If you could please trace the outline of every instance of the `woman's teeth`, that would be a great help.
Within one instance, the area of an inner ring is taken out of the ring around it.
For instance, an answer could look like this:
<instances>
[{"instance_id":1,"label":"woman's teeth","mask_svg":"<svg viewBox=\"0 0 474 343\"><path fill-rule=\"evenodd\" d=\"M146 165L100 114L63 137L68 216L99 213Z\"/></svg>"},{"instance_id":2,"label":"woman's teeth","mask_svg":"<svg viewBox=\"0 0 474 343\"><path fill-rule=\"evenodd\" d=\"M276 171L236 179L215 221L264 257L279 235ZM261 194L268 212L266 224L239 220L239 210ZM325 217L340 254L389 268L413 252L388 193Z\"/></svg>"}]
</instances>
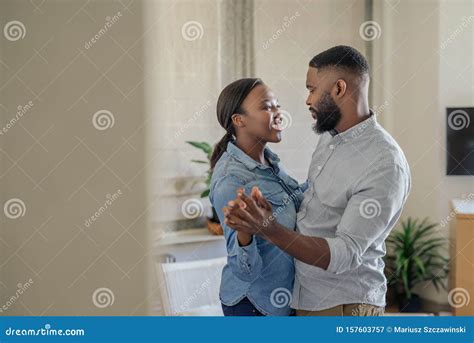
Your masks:
<instances>
[{"instance_id":1,"label":"woman's teeth","mask_svg":"<svg viewBox=\"0 0 474 343\"><path fill-rule=\"evenodd\" d=\"M283 128L281 124L282 124L282 120L280 119L278 119L274 121L272 125L272 128L276 130L281 131L283 130Z\"/></svg>"}]
</instances>

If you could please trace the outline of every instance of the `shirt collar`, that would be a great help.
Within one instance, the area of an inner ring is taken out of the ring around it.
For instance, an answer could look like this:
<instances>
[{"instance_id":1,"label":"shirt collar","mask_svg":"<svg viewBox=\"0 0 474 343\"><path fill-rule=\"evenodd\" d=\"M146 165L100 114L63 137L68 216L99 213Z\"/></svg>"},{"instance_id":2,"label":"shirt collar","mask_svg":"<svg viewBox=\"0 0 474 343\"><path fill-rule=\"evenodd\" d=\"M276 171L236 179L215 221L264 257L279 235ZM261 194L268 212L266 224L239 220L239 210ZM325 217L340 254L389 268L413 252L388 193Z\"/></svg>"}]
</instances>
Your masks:
<instances>
[{"instance_id":1,"label":"shirt collar","mask_svg":"<svg viewBox=\"0 0 474 343\"><path fill-rule=\"evenodd\" d=\"M257 167L263 169L269 167L259 163L250 157L243 151L235 145L235 140L228 143L226 151L237 160L242 163L250 170L251 170ZM269 162L273 166L277 166L280 161L279 157L266 146L264 150L264 155Z\"/></svg>"},{"instance_id":2,"label":"shirt collar","mask_svg":"<svg viewBox=\"0 0 474 343\"><path fill-rule=\"evenodd\" d=\"M376 119L376 113L370 108L370 115L367 119L348 129L341 133L337 133L333 135L333 139L337 139L338 141L349 142L367 132L371 131L375 126L377 122Z\"/></svg>"}]
</instances>

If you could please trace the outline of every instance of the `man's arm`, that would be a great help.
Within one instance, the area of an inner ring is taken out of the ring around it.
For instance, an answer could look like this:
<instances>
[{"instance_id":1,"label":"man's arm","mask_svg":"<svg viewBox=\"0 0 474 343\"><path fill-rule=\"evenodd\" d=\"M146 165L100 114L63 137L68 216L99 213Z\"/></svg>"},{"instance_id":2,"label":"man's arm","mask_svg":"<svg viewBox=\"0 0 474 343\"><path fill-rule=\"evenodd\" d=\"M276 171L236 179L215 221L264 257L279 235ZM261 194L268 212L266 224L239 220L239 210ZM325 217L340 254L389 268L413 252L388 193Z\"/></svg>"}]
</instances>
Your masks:
<instances>
[{"instance_id":1,"label":"man's arm","mask_svg":"<svg viewBox=\"0 0 474 343\"><path fill-rule=\"evenodd\" d=\"M265 232L262 236L269 241L300 261L326 270L328 268L330 261L330 252L328 243L324 238L307 236L301 234L284 227L276 221L272 228Z\"/></svg>"},{"instance_id":2,"label":"man's arm","mask_svg":"<svg viewBox=\"0 0 474 343\"><path fill-rule=\"evenodd\" d=\"M386 163L370 171L355 184L353 193L349 200L339 223L336 228L335 237L327 238L331 254L331 261L327 270L332 273L339 274L358 268L363 262L365 254L370 247L382 245L400 216L409 190L409 176L404 168L392 163Z\"/></svg>"},{"instance_id":3,"label":"man's arm","mask_svg":"<svg viewBox=\"0 0 474 343\"><path fill-rule=\"evenodd\" d=\"M252 193L252 198L246 196L244 192L240 189L237 193L237 199L228 203L228 207L224 208L225 220L225 224L239 232L244 232L251 235L256 234L261 236L289 254L302 262L319 267L326 270L330 262L330 255L329 246L325 238L306 236L298 233L286 228L277 222L273 216L271 204L253 188Z\"/></svg>"},{"instance_id":4,"label":"man's arm","mask_svg":"<svg viewBox=\"0 0 474 343\"><path fill-rule=\"evenodd\" d=\"M410 187L409 176L404 169L397 165L389 163L378 169L376 173L367 173L355 187L355 192L349 200L335 233L335 237L329 238L312 237L299 234L285 228L276 222L271 205L263 196L255 196L257 192L252 191L252 198L247 197L240 189L237 193L237 206L231 206L224 211L226 223L234 230L260 235L302 262L319 267L332 273L339 274L359 267L363 260L363 255L376 240L378 245L387 237L400 215ZM258 198L259 206L256 205L254 198Z\"/></svg>"}]
</instances>

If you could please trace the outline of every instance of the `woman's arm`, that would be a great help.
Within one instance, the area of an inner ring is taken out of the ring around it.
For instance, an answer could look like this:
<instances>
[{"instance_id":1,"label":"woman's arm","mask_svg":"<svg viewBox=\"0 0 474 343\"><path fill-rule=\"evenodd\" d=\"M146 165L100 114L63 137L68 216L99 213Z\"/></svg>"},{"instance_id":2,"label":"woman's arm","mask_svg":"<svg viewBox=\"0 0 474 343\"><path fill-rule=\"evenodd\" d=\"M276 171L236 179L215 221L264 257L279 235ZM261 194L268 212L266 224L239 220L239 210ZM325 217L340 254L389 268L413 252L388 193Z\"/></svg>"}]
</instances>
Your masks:
<instances>
[{"instance_id":1,"label":"woman's arm","mask_svg":"<svg viewBox=\"0 0 474 343\"><path fill-rule=\"evenodd\" d=\"M262 259L260 255L255 237L252 234L237 232L228 227L224 222L224 214L222 210L227 204L231 200L235 198L236 190L244 186L244 183L236 177L232 176L226 176L217 182L213 188L210 196L211 202L218 216L223 229L227 247L228 258L228 262L234 274L240 279L247 282L252 281L260 275L262 268Z\"/></svg>"}]
</instances>

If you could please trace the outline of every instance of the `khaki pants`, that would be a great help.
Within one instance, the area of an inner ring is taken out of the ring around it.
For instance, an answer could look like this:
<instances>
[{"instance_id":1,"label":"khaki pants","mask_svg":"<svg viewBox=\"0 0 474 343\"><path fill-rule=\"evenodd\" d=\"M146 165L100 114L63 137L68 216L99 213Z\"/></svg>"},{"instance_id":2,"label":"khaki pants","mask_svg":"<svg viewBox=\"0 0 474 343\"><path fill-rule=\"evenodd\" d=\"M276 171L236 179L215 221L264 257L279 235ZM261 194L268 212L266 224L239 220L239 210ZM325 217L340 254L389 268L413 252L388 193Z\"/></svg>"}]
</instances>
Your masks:
<instances>
[{"instance_id":1,"label":"khaki pants","mask_svg":"<svg viewBox=\"0 0 474 343\"><path fill-rule=\"evenodd\" d=\"M335 307L319 311L296 310L296 316L382 316L384 313L384 309L385 308L367 304L343 304Z\"/></svg>"}]
</instances>

